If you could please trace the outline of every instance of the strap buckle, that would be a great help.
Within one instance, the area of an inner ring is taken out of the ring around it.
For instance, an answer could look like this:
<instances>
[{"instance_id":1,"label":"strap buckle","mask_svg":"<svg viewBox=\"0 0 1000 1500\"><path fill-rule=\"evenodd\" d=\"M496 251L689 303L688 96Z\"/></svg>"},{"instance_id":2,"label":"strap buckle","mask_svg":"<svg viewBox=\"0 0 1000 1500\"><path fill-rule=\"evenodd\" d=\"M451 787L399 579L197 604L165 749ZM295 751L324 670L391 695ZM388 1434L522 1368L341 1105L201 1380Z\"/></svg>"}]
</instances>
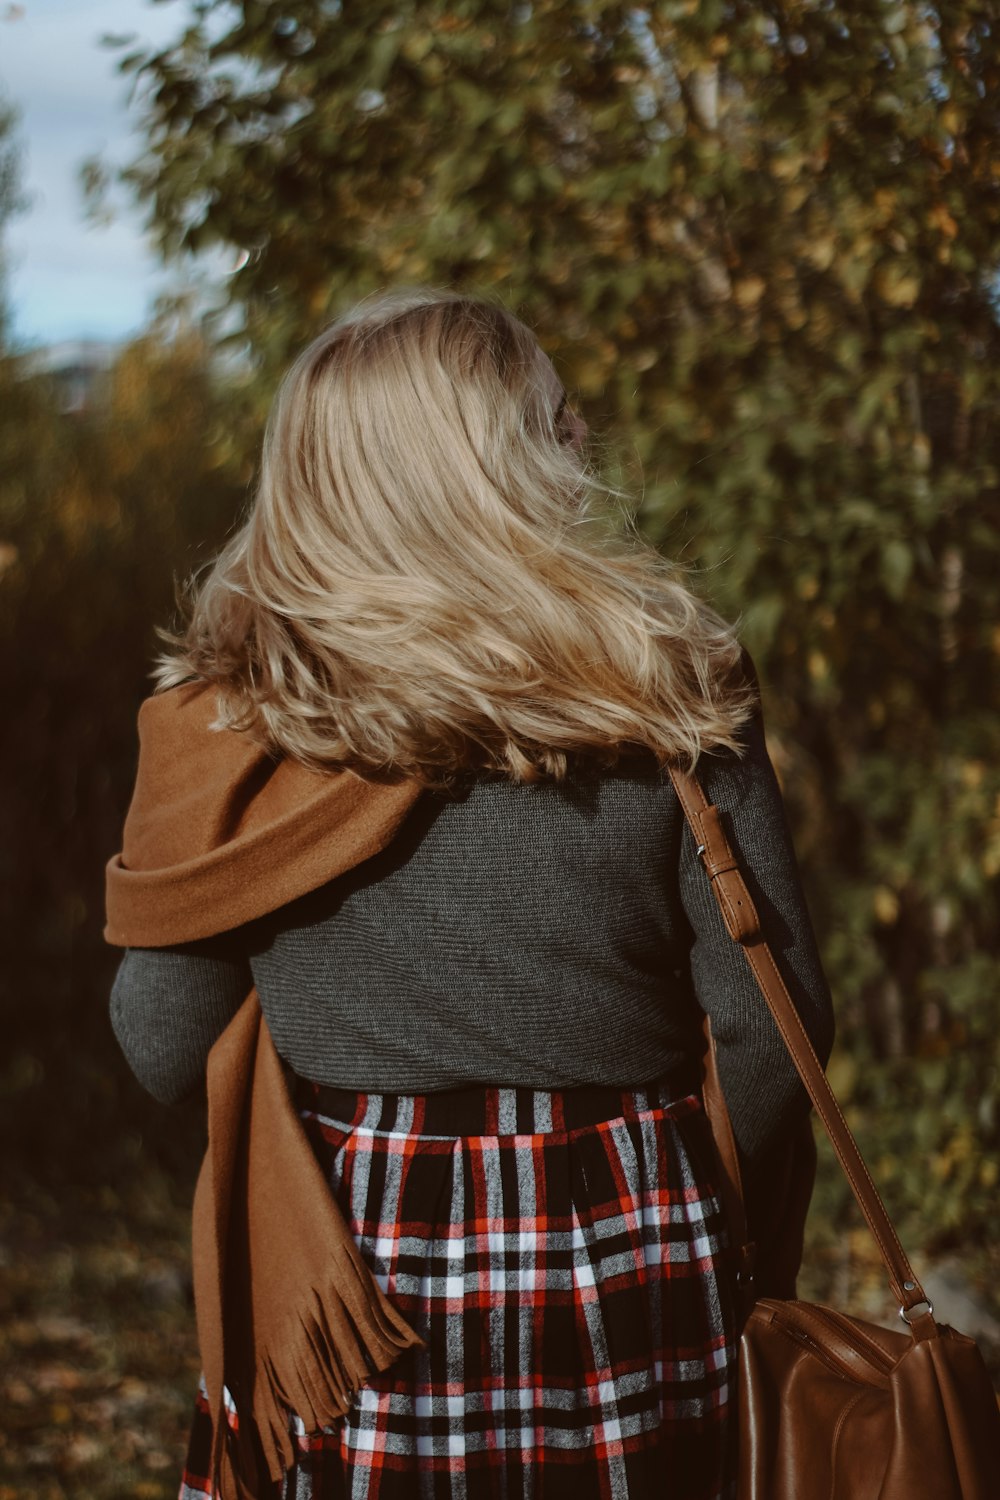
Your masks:
<instances>
[{"instance_id":1,"label":"strap buckle","mask_svg":"<svg viewBox=\"0 0 1000 1500\"><path fill-rule=\"evenodd\" d=\"M726 929L732 940L744 944L751 943L761 936L760 921L736 858L725 837L716 807L710 804L700 815L703 830L707 837L715 837L718 842L717 856L710 865L706 857L709 850L707 840L697 844L696 850L717 899Z\"/></svg>"},{"instance_id":2,"label":"strap buckle","mask_svg":"<svg viewBox=\"0 0 1000 1500\"><path fill-rule=\"evenodd\" d=\"M909 1308L902 1304L899 1309L899 1317L909 1326L911 1322L908 1312L913 1312L914 1307L918 1307L922 1304L918 1302ZM916 1315L920 1317L933 1314L933 1304L929 1299L925 1298L921 1300L926 1304L927 1313L920 1313Z\"/></svg>"}]
</instances>

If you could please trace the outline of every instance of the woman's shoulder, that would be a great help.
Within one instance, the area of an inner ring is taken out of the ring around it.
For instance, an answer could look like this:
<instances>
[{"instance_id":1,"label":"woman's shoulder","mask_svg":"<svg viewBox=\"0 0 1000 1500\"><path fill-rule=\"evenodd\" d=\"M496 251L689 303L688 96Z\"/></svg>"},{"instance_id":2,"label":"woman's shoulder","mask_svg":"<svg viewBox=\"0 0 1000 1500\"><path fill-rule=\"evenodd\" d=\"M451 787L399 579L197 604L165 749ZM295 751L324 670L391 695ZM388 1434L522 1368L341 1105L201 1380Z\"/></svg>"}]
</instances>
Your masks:
<instances>
[{"instance_id":1,"label":"woman's shoulder","mask_svg":"<svg viewBox=\"0 0 1000 1500\"><path fill-rule=\"evenodd\" d=\"M107 862L105 939L119 946L160 947L200 938L253 918L369 857L391 839L421 790L416 783L372 786L348 770L327 774L271 754L244 733L216 726L216 691L206 684L183 684L148 697L139 708L139 754L135 783L123 830L122 849Z\"/></svg>"}]
</instances>

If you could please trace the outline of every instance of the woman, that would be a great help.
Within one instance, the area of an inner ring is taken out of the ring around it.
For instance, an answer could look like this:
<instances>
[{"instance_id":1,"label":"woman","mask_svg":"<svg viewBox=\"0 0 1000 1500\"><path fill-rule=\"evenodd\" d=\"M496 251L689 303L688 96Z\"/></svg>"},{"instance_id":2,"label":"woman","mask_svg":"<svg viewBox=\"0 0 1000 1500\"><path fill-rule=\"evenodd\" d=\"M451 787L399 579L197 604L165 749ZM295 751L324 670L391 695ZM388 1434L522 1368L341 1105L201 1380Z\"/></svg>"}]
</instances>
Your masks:
<instances>
[{"instance_id":1,"label":"woman","mask_svg":"<svg viewBox=\"0 0 1000 1500\"><path fill-rule=\"evenodd\" d=\"M286 1408L296 1462L261 1494L297 1497L497 1496L709 1500L730 1496L737 1314L711 1140L696 1080L701 1017L710 1015L736 1143L750 1183L809 1103L741 952L727 935L665 767L691 767L720 809L790 990L824 1065L833 1041L832 1011L764 732L752 668L733 631L641 537L616 535L599 503L610 494L586 463L586 429L529 329L487 300L420 289L372 298L322 332L286 373L269 418L254 508L196 591L189 624L158 663L157 692L200 681L217 690L218 725L316 773L410 779L421 792L392 842L342 875L210 939L125 951L110 999L114 1031L139 1081L162 1101L181 1101L203 1086L207 1055L253 984L313 1151L368 1268L423 1342L363 1382L341 1420L312 1433ZM216 1493L206 1476L210 1426L203 1386L196 1409L181 1500ZM228 1422L239 1428L239 1401L227 1391Z\"/></svg>"}]
</instances>

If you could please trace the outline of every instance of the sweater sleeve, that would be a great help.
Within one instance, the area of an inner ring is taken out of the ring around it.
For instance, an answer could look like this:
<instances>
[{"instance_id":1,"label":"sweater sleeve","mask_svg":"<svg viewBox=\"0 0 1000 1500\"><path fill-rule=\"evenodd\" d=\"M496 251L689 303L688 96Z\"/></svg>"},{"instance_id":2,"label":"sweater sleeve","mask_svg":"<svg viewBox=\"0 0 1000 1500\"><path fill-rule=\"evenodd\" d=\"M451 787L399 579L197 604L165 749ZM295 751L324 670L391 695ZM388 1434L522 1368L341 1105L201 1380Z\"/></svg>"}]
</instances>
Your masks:
<instances>
[{"instance_id":1,"label":"sweater sleeve","mask_svg":"<svg viewBox=\"0 0 1000 1500\"><path fill-rule=\"evenodd\" d=\"M110 1017L115 1036L136 1078L161 1103L176 1103L195 1095L204 1083L207 1054L253 986L253 977L243 945L235 934L229 933L167 948L126 948L119 965L110 996Z\"/></svg>"},{"instance_id":2,"label":"sweater sleeve","mask_svg":"<svg viewBox=\"0 0 1000 1500\"><path fill-rule=\"evenodd\" d=\"M740 944L730 938L685 818L679 857L680 896L693 933L690 955L691 979L699 1004L711 1018L720 1082L727 1101L738 1148L751 1171L758 1167L785 1127L810 1108L810 1101ZM821 1063L827 1065L835 1033L833 1007L808 910L779 783L766 748L760 709L741 731L749 751L741 761L730 750L702 756L697 773L709 802L717 805L774 958Z\"/></svg>"}]
</instances>

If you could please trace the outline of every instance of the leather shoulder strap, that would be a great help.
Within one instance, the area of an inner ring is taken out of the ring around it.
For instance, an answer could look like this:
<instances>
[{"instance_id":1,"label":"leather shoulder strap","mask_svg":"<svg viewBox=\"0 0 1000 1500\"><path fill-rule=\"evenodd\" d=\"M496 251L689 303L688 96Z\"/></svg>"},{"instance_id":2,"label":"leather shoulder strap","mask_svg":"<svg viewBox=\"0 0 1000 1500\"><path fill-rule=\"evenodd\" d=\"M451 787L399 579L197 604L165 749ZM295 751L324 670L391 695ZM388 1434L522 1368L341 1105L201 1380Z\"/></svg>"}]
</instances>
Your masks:
<instances>
[{"instance_id":1,"label":"leather shoulder strap","mask_svg":"<svg viewBox=\"0 0 1000 1500\"><path fill-rule=\"evenodd\" d=\"M928 1298L915 1275L792 1000L761 929L760 921L724 829L719 807L709 803L697 776L672 766L668 769L730 937L739 942L798 1072L827 1133L865 1219L875 1239L890 1280L892 1292L904 1313L924 1302L929 1311L907 1321L915 1338L932 1336L936 1331ZM741 1205L737 1225L746 1240L745 1222ZM738 1162L735 1181L739 1183Z\"/></svg>"}]
</instances>

